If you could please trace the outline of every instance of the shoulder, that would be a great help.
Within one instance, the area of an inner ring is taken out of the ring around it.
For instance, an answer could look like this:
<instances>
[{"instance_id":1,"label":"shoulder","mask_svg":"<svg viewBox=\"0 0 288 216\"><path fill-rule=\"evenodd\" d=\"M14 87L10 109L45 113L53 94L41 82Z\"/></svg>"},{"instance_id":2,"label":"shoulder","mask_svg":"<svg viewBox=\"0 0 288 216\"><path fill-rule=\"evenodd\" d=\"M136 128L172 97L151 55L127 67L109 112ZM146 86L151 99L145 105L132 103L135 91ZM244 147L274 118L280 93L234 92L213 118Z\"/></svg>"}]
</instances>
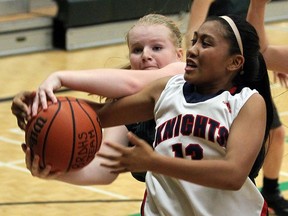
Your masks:
<instances>
[{"instance_id":1,"label":"shoulder","mask_svg":"<svg viewBox=\"0 0 288 216\"><path fill-rule=\"evenodd\" d=\"M263 97L257 92L254 92L248 100L247 103L250 103L253 107L254 105L256 110L258 105L258 107L265 107L265 101Z\"/></svg>"},{"instance_id":2,"label":"shoulder","mask_svg":"<svg viewBox=\"0 0 288 216\"><path fill-rule=\"evenodd\" d=\"M242 106L242 111L247 114L257 116L264 116L266 113L266 106L264 98L258 93L256 92L254 92L247 100L243 107Z\"/></svg>"}]
</instances>

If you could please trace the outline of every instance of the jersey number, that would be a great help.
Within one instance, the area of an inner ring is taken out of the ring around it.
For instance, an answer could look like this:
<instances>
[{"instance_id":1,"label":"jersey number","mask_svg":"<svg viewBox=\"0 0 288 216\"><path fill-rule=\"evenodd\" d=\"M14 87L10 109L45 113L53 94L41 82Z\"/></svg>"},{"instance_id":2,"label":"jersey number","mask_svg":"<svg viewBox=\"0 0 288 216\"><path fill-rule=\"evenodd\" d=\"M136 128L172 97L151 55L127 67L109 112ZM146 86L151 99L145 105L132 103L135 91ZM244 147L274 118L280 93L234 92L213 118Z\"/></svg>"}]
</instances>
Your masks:
<instances>
[{"instance_id":1,"label":"jersey number","mask_svg":"<svg viewBox=\"0 0 288 216\"><path fill-rule=\"evenodd\" d=\"M181 143L177 143L177 144L172 145L172 149L174 153L175 157L183 158L189 156L191 156L191 159L194 160L201 160L203 157L203 150L199 144L190 144L186 147L184 151L182 149L182 145Z\"/></svg>"}]
</instances>

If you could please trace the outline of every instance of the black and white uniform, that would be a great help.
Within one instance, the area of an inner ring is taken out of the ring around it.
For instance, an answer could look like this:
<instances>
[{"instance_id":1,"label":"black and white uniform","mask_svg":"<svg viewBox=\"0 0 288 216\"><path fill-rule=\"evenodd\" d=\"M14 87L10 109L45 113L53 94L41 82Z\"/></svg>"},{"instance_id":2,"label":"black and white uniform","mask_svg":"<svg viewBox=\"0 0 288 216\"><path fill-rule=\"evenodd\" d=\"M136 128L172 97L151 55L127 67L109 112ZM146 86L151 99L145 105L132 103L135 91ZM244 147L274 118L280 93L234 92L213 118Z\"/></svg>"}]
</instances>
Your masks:
<instances>
[{"instance_id":1,"label":"black and white uniform","mask_svg":"<svg viewBox=\"0 0 288 216\"><path fill-rule=\"evenodd\" d=\"M154 144L154 149L157 153L171 157L180 157L190 160L220 159L225 157L227 141L230 127L243 106L250 97L250 96L258 92L245 87L238 93L232 94L228 91L222 91L215 95L211 95L205 98L194 92L192 85L185 82L183 75L176 75L169 80L167 84L155 106L156 132ZM262 196L256 187L248 177L241 189L237 191L223 190L207 187L155 173L147 172L146 177L146 183L147 189L144 201L142 207L142 214L149 216L157 215L174 216L217 216L246 215L244 216L266 215L267 207Z\"/></svg>"}]
</instances>

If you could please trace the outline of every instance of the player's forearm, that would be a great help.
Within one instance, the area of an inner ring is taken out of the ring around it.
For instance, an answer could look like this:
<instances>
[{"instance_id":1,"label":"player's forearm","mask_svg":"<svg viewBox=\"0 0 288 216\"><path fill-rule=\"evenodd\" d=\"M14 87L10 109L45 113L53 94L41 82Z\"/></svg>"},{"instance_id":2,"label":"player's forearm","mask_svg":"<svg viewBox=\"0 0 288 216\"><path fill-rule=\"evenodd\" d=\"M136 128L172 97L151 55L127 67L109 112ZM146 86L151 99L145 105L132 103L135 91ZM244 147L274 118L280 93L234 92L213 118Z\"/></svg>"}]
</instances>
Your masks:
<instances>
[{"instance_id":1,"label":"player's forearm","mask_svg":"<svg viewBox=\"0 0 288 216\"><path fill-rule=\"evenodd\" d=\"M82 169L77 171L65 173L61 174L63 175L58 176L56 180L67 183L75 185L80 185L84 186L93 185L105 185L110 184L117 178L117 174L111 174L109 170L100 166L99 163L98 159L94 159L92 162Z\"/></svg>"},{"instance_id":2,"label":"player's forearm","mask_svg":"<svg viewBox=\"0 0 288 216\"><path fill-rule=\"evenodd\" d=\"M148 169L153 172L158 173L180 179L185 180L197 184L205 186L210 187L227 190L238 190L244 183L246 179L246 175L241 174L241 169L235 169L235 167L231 165L231 163L227 161L219 159L211 160L191 160L179 158L174 158L163 156L158 154L154 154L154 158L149 161L153 161L153 164L151 163Z\"/></svg>"},{"instance_id":3,"label":"player's forearm","mask_svg":"<svg viewBox=\"0 0 288 216\"><path fill-rule=\"evenodd\" d=\"M87 92L98 95L111 98L118 98L130 95L136 93L142 89L148 84L154 81L163 77L184 73L185 63L178 61L170 64L163 68L155 70L135 70L113 69L99 69L79 71L60 71L55 74L60 80L62 86L75 90Z\"/></svg>"},{"instance_id":4,"label":"player's forearm","mask_svg":"<svg viewBox=\"0 0 288 216\"><path fill-rule=\"evenodd\" d=\"M260 41L261 51L264 57L268 69L270 70L288 73L288 63L286 59L287 59L288 55L288 46L283 46L279 45L279 46L270 45L265 31L264 19L265 17L265 12L266 4L270 1L264 0L251 0L248 13L247 16L247 21L251 23L255 28L257 31Z\"/></svg>"},{"instance_id":5,"label":"player's forearm","mask_svg":"<svg viewBox=\"0 0 288 216\"><path fill-rule=\"evenodd\" d=\"M114 69L94 69L96 70L74 71L65 71L57 72L57 75L61 81L61 85L74 90L87 92L111 98L117 98L132 94L138 91L143 87L141 83L136 81L132 73L128 70Z\"/></svg>"},{"instance_id":6,"label":"player's forearm","mask_svg":"<svg viewBox=\"0 0 288 216\"><path fill-rule=\"evenodd\" d=\"M264 22L265 14L266 0L251 0L249 7L249 9L247 15L247 21L253 25L257 32L259 37L260 41L261 52L263 53L267 48L269 44L266 34L265 29Z\"/></svg>"},{"instance_id":7,"label":"player's forearm","mask_svg":"<svg viewBox=\"0 0 288 216\"><path fill-rule=\"evenodd\" d=\"M268 69L274 71L288 73L288 60L287 62L288 54L288 44L287 46L275 45L270 45L263 54Z\"/></svg>"}]
</instances>

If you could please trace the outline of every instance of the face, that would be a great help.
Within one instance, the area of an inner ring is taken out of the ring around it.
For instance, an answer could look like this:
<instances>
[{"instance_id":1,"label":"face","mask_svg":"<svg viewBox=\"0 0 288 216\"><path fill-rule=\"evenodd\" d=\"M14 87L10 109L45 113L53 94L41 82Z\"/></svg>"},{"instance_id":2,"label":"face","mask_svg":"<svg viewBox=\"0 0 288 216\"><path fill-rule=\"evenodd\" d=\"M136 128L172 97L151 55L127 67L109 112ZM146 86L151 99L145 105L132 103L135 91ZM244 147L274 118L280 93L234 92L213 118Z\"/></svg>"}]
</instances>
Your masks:
<instances>
[{"instance_id":1,"label":"face","mask_svg":"<svg viewBox=\"0 0 288 216\"><path fill-rule=\"evenodd\" d=\"M192 42L192 46L187 51L187 56L185 72L184 76L185 80L192 83L201 89L209 93L216 91L220 88L221 89L225 88L225 84L231 81L230 73L227 71L227 67L231 62L232 57L229 54L229 43L223 36L224 29L219 22L215 21L209 21L204 23L194 35Z\"/></svg>"},{"instance_id":2,"label":"face","mask_svg":"<svg viewBox=\"0 0 288 216\"><path fill-rule=\"evenodd\" d=\"M138 25L131 29L129 33L129 38L128 42L130 63L132 69L141 70L146 70L159 69L171 63L181 60L182 56L182 49L176 48L173 41L171 36L171 32L168 27L161 25Z\"/></svg>"}]
</instances>

